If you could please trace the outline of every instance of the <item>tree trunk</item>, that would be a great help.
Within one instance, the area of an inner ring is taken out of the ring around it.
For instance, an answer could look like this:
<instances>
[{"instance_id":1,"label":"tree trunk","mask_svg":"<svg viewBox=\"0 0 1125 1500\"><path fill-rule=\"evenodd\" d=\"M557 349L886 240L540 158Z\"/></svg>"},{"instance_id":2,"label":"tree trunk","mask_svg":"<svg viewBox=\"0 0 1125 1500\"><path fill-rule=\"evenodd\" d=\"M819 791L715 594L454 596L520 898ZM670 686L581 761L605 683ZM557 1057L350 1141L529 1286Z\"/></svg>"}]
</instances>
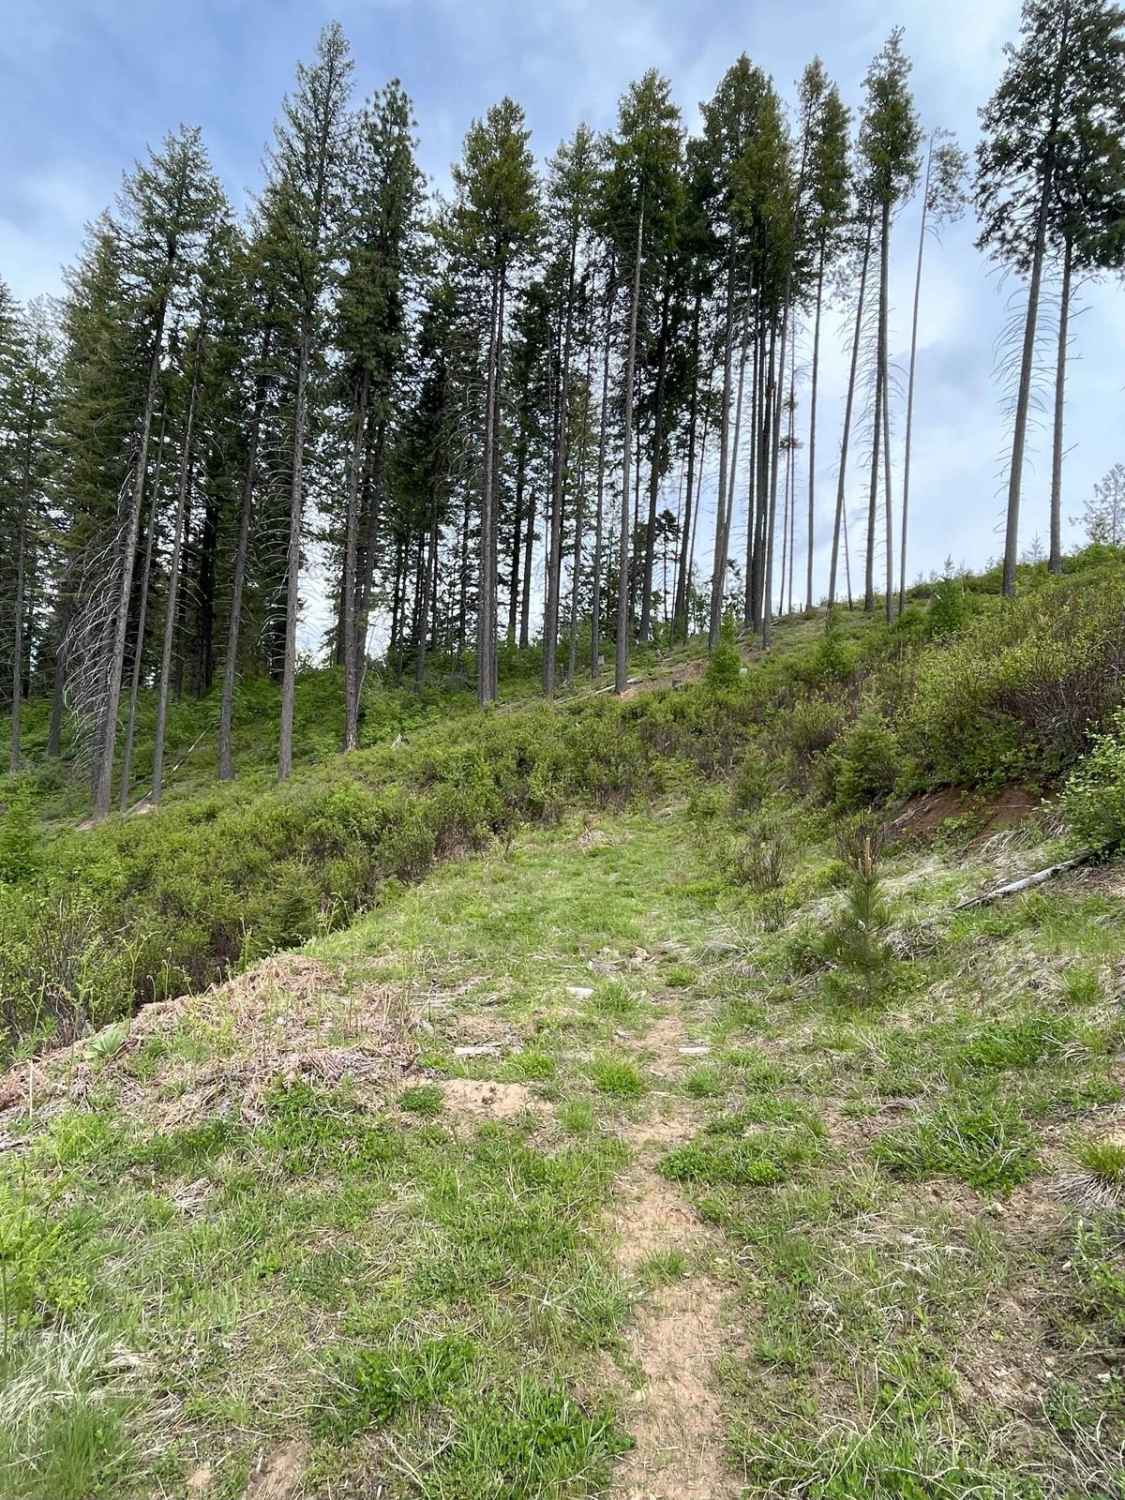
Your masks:
<instances>
[{"instance_id":1,"label":"tree trunk","mask_svg":"<svg viewBox=\"0 0 1125 1500\"><path fill-rule=\"evenodd\" d=\"M657 348L658 360L653 412L653 443L649 485L649 505L645 541L645 554L639 632L639 640L647 642L651 635L651 605L655 558L656 521L660 472L661 449L663 438L663 410L667 365L668 321L671 291L671 278L666 273Z\"/></svg>"},{"instance_id":2,"label":"tree trunk","mask_svg":"<svg viewBox=\"0 0 1125 1500\"><path fill-rule=\"evenodd\" d=\"M307 418L307 392L308 368L311 356L311 330L306 316L299 351L293 441L288 545L287 550L287 580L284 657L282 688L278 780L287 780L292 768L292 745L295 702L297 618L299 605L299 578L301 529L303 509L303 479L304 453Z\"/></svg>"},{"instance_id":3,"label":"tree trunk","mask_svg":"<svg viewBox=\"0 0 1125 1500\"><path fill-rule=\"evenodd\" d=\"M128 809L135 731L136 713L142 669L148 595L150 585L156 520L165 438L166 412L162 410L158 456L154 474L144 561L130 688L130 695L121 771L120 806L122 813Z\"/></svg>"},{"instance_id":4,"label":"tree trunk","mask_svg":"<svg viewBox=\"0 0 1125 1500\"><path fill-rule=\"evenodd\" d=\"M361 373L355 401L346 508L344 557L342 588L343 596L343 631L345 707L344 751L352 751L358 747L359 685L358 642L356 631L356 583L360 482L367 417L369 374L366 368Z\"/></svg>"},{"instance_id":5,"label":"tree trunk","mask_svg":"<svg viewBox=\"0 0 1125 1500\"><path fill-rule=\"evenodd\" d=\"M837 482L837 489L828 597L829 614L835 603L836 586L841 535L845 523L844 516L847 464L862 328L862 324L873 227L873 206L869 211L862 264L845 408ZM850 570L848 592L851 608Z\"/></svg>"},{"instance_id":6,"label":"tree trunk","mask_svg":"<svg viewBox=\"0 0 1125 1500\"><path fill-rule=\"evenodd\" d=\"M607 276L605 320L603 350L602 388L599 433L594 559L593 564L591 614L591 677L596 682L600 674L601 576L603 561L604 501L608 423L610 351L612 312L615 290L615 263L611 260Z\"/></svg>"},{"instance_id":7,"label":"tree trunk","mask_svg":"<svg viewBox=\"0 0 1125 1500\"><path fill-rule=\"evenodd\" d=\"M730 406L733 375L734 299L734 251L732 230L728 257L723 360L723 378L720 413L720 445L714 559L712 577L708 648L714 652L720 637L722 599L727 561L725 550L727 534L725 520L728 486L730 431Z\"/></svg>"},{"instance_id":8,"label":"tree trunk","mask_svg":"<svg viewBox=\"0 0 1125 1500\"><path fill-rule=\"evenodd\" d=\"M155 730L151 799L154 805L159 804L162 792L162 776L168 699L175 635L185 521L192 469L191 456L195 412L199 378L200 342L197 336L189 401L178 480L176 517L166 605L162 659Z\"/></svg>"},{"instance_id":9,"label":"tree trunk","mask_svg":"<svg viewBox=\"0 0 1125 1500\"><path fill-rule=\"evenodd\" d=\"M692 533L697 424L698 416L699 334L702 296L697 286L694 300L692 322L691 387L688 430L688 446L684 504L675 592L671 635L674 643L682 628L685 643L688 637L687 601L689 596L690 580L687 569Z\"/></svg>"},{"instance_id":10,"label":"tree trunk","mask_svg":"<svg viewBox=\"0 0 1125 1500\"><path fill-rule=\"evenodd\" d=\"M825 242L822 234L819 248L814 319L814 336L812 360L808 452L808 507L805 605L806 612L811 612L813 605L813 570L815 514L816 440L820 336L825 252Z\"/></svg>"},{"instance_id":11,"label":"tree trunk","mask_svg":"<svg viewBox=\"0 0 1125 1500\"><path fill-rule=\"evenodd\" d=\"M569 247L568 276L558 398L558 418L552 478L552 501L549 556L544 625L544 694L549 698L554 694L559 627L562 559L562 525L569 428L569 381L572 335L577 232L573 231Z\"/></svg>"},{"instance_id":12,"label":"tree trunk","mask_svg":"<svg viewBox=\"0 0 1125 1500\"><path fill-rule=\"evenodd\" d=\"M790 310L787 298L782 313L778 370L778 384L774 402L772 440L773 454L770 479L769 515L766 548L765 579L762 620L762 644L765 649L770 643L771 616L773 605L773 564L776 521L776 508L778 473L780 454L780 427L782 402L778 397L783 386Z\"/></svg>"},{"instance_id":13,"label":"tree trunk","mask_svg":"<svg viewBox=\"0 0 1125 1500\"><path fill-rule=\"evenodd\" d=\"M1055 69L1052 112L1043 164L1043 174L1037 214L1017 395L1008 491L1002 591L1005 596L1013 595L1018 553L1019 512L1035 352L1038 313L1047 230L1054 185L1054 173L1063 76L1068 43L1069 10L1065 10Z\"/></svg>"},{"instance_id":14,"label":"tree trunk","mask_svg":"<svg viewBox=\"0 0 1125 1500\"><path fill-rule=\"evenodd\" d=\"M221 781L233 778L232 731L234 693L236 681L242 604L248 558L257 455L265 396L265 379L260 376L257 383L240 507L239 529L234 568L218 735L218 776ZM263 336L262 364L269 362L270 334L268 329Z\"/></svg>"},{"instance_id":15,"label":"tree trunk","mask_svg":"<svg viewBox=\"0 0 1125 1500\"><path fill-rule=\"evenodd\" d=\"M624 693L627 678L629 654L629 607L630 503L629 488L632 451L633 390L641 278L644 214L644 201L642 196L639 211L625 376L624 407L624 436L622 470L621 527L619 543L619 565L616 650L615 655L615 694Z\"/></svg>"},{"instance_id":16,"label":"tree trunk","mask_svg":"<svg viewBox=\"0 0 1125 1500\"><path fill-rule=\"evenodd\" d=\"M765 408L765 331L762 326L762 316L758 310L754 316L754 376L750 394L750 474L745 491L745 572L742 602L742 630L752 630L754 622L754 571L757 555L757 526L762 495L762 425Z\"/></svg>"},{"instance_id":17,"label":"tree trunk","mask_svg":"<svg viewBox=\"0 0 1125 1500\"><path fill-rule=\"evenodd\" d=\"M899 612L905 610L905 599L907 564L907 542L914 397L917 359L917 347L923 256L929 204L929 190L932 170L933 140L931 135L928 150L922 200L922 209L917 256L912 321L911 347L908 378L903 481L902 526L900 543Z\"/></svg>"},{"instance_id":18,"label":"tree trunk","mask_svg":"<svg viewBox=\"0 0 1125 1500\"><path fill-rule=\"evenodd\" d=\"M878 346L879 377L883 395L882 410L885 491L885 614L887 622L892 623L894 616L893 560L893 503L890 461L890 407L888 345L888 331L890 204L889 200L884 203L881 242L880 294Z\"/></svg>"},{"instance_id":19,"label":"tree trunk","mask_svg":"<svg viewBox=\"0 0 1125 1500\"><path fill-rule=\"evenodd\" d=\"M1062 572L1061 530L1061 501L1064 423L1065 385L1073 260L1073 241L1069 232L1064 235L1064 250L1057 344L1053 431L1049 571L1055 575Z\"/></svg>"},{"instance_id":20,"label":"tree trunk","mask_svg":"<svg viewBox=\"0 0 1125 1500\"><path fill-rule=\"evenodd\" d=\"M103 730L98 756L94 790L94 818L99 821L108 815L112 798L113 772L117 726L133 576L148 457L148 448L160 374L160 360L167 303L166 295L162 300L157 313L132 491L122 550L122 566L108 675L106 698L102 722Z\"/></svg>"}]
</instances>

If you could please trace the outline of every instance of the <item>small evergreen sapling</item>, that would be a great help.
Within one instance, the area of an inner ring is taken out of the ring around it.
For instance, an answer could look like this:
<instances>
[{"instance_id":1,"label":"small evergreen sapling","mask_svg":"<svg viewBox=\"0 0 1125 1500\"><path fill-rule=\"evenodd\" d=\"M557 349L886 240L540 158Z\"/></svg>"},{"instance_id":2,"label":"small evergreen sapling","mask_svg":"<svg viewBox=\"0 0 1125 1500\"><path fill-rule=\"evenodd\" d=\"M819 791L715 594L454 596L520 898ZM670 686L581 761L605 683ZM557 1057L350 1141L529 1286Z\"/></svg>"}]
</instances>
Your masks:
<instances>
[{"instance_id":1,"label":"small evergreen sapling","mask_svg":"<svg viewBox=\"0 0 1125 1500\"><path fill-rule=\"evenodd\" d=\"M827 977L827 985L839 998L855 1004L876 1004L886 998L895 980L894 953L886 938L891 919L879 866L883 842L883 828L863 818L842 830L839 840L840 855L850 871L844 908L824 940L823 956L836 967Z\"/></svg>"}]
</instances>

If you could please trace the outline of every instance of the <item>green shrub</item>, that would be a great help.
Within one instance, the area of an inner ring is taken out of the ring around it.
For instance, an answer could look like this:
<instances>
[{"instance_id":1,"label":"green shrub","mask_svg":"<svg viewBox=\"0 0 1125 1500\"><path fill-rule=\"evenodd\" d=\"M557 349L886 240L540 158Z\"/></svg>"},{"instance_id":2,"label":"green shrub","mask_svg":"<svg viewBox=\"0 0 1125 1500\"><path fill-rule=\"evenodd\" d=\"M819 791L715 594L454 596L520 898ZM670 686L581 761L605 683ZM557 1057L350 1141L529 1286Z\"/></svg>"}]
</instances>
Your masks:
<instances>
[{"instance_id":1,"label":"green shrub","mask_svg":"<svg viewBox=\"0 0 1125 1500\"><path fill-rule=\"evenodd\" d=\"M0 884L16 884L29 881L39 870L41 861L41 836L37 813L29 787L22 783L9 797L0 817Z\"/></svg>"},{"instance_id":2,"label":"green shrub","mask_svg":"<svg viewBox=\"0 0 1125 1500\"><path fill-rule=\"evenodd\" d=\"M867 709L836 743L831 754L832 768L831 775L835 801L842 809L858 809L883 800L894 790L901 761L901 749L895 733L875 709Z\"/></svg>"},{"instance_id":3,"label":"green shrub","mask_svg":"<svg viewBox=\"0 0 1125 1500\"><path fill-rule=\"evenodd\" d=\"M726 690L738 685L741 677L743 665L741 656L736 645L730 640L722 639L711 655L704 676L704 683L712 690Z\"/></svg>"},{"instance_id":4,"label":"green shrub","mask_svg":"<svg viewBox=\"0 0 1125 1500\"><path fill-rule=\"evenodd\" d=\"M932 638L945 639L959 634L970 617L971 604L960 579L946 577L935 584L927 614L927 631Z\"/></svg>"},{"instance_id":5,"label":"green shrub","mask_svg":"<svg viewBox=\"0 0 1125 1500\"><path fill-rule=\"evenodd\" d=\"M846 722L843 707L829 699L814 697L801 700L794 704L785 721L784 736L789 750L799 770L831 747L843 730Z\"/></svg>"},{"instance_id":6,"label":"green shrub","mask_svg":"<svg viewBox=\"0 0 1125 1500\"><path fill-rule=\"evenodd\" d=\"M1085 749L1088 736L1121 704L1125 686L1125 576L1119 566L1072 578L1044 579L1034 589L971 620L951 642L924 651L915 670L912 691L899 729L904 750L915 765L918 784L946 783L973 786L999 786L1024 776L1045 784L1067 769Z\"/></svg>"},{"instance_id":7,"label":"green shrub","mask_svg":"<svg viewBox=\"0 0 1125 1500\"><path fill-rule=\"evenodd\" d=\"M1064 794L1063 805L1067 821L1076 838L1095 847L1120 846L1125 840L1125 709L1115 713L1108 731L1095 737L1091 749L1068 778Z\"/></svg>"}]
</instances>

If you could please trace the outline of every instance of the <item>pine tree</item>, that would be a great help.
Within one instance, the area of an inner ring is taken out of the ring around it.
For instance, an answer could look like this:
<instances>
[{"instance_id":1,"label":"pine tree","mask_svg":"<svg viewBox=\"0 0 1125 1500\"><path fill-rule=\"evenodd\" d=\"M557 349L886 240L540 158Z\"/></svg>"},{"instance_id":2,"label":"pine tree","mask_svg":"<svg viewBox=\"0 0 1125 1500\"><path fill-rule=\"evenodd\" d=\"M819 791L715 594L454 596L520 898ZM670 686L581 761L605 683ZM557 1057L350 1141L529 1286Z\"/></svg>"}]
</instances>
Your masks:
<instances>
[{"instance_id":1,"label":"pine tree","mask_svg":"<svg viewBox=\"0 0 1125 1500\"><path fill-rule=\"evenodd\" d=\"M205 152L199 129L183 128L124 179L116 218L106 228L117 240L131 316L146 348L147 378L134 440L135 446L118 552L120 560L112 626L107 628L98 674L104 681L94 777L94 817L103 818L111 804L119 703L127 642L135 560L149 459L149 446L170 312L177 298L187 292L196 273L203 241L219 200L218 185Z\"/></svg>"},{"instance_id":2,"label":"pine tree","mask_svg":"<svg viewBox=\"0 0 1125 1500\"><path fill-rule=\"evenodd\" d=\"M359 537L365 475L376 429L385 431L389 419L395 380L403 359L406 337L406 304L417 254L418 216L423 180L415 161L414 119L411 102L395 79L360 114L348 177L347 262L341 285L337 314L350 428L342 582L342 625L345 678L345 750L357 748L361 667L366 654L375 519L366 517L363 580L359 578Z\"/></svg>"},{"instance_id":3,"label":"pine tree","mask_svg":"<svg viewBox=\"0 0 1125 1500\"><path fill-rule=\"evenodd\" d=\"M808 503L805 610L813 608L813 567L816 505L815 498L817 417L821 320L825 272L839 251L850 207L849 114L835 85L829 83L819 59L814 59L803 75L801 89L806 129L811 137L808 166L810 202L813 210L809 227L815 265L815 289L808 450Z\"/></svg>"},{"instance_id":4,"label":"pine tree","mask_svg":"<svg viewBox=\"0 0 1125 1500\"><path fill-rule=\"evenodd\" d=\"M1107 0L1023 0L1020 45L1007 47L1005 73L981 117L983 138L978 147L975 201L982 227L977 243L1003 265L1013 267L1028 283L1008 482L1003 593L1013 593L1019 552L1019 516L1044 264L1054 222L1101 245L1094 255L1113 254L1121 233L1080 211L1072 218L1069 208L1081 202L1080 180L1089 183L1098 197L1109 174L1118 177L1125 124L1125 10Z\"/></svg>"},{"instance_id":5,"label":"pine tree","mask_svg":"<svg viewBox=\"0 0 1125 1500\"><path fill-rule=\"evenodd\" d=\"M510 274L531 251L539 230L538 185L523 110L507 97L471 126L464 141L462 160L452 168L457 195L452 225L460 252L486 284L488 290L486 383L481 484L477 645L478 699L482 705L495 700L497 692L497 564L499 469L503 457L500 427L500 391L503 365L506 299Z\"/></svg>"},{"instance_id":6,"label":"pine tree","mask_svg":"<svg viewBox=\"0 0 1125 1500\"><path fill-rule=\"evenodd\" d=\"M682 123L667 80L652 69L626 91L619 104L617 134L611 139L602 219L621 267L627 267L631 286L624 367L621 504L618 541L615 690L619 695L626 686L629 659L631 546L630 484L635 434L633 423L638 330L646 256L671 239L681 196Z\"/></svg>"},{"instance_id":7,"label":"pine tree","mask_svg":"<svg viewBox=\"0 0 1125 1500\"><path fill-rule=\"evenodd\" d=\"M11 579L3 594L12 601L11 654L10 769L17 772L21 763L21 704L30 687L37 645L34 634L38 613L33 595L36 584L44 588L48 549L45 536L50 526L51 491L54 467L53 423L58 375L58 336L50 306L39 298L21 309L0 280L0 531L4 552L0 570Z\"/></svg>"},{"instance_id":8,"label":"pine tree","mask_svg":"<svg viewBox=\"0 0 1125 1500\"><path fill-rule=\"evenodd\" d=\"M347 109L352 65L347 42L338 23L332 23L321 32L313 65L298 64L296 90L285 100L281 119L276 123L270 175L262 206L265 257L295 344L295 366L290 375L292 402L286 566L286 595L278 775L283 781L291 772L302 523L305 506L305 469L309 422L309 388L315 362L325 337L322 302L340 246L344 160L349 122Z\"/></svg>"},{"instance_id":9,"label":"pine tree","mask_svg":"<svg viewBox=\"0 0 1125 1500\"><path fill-rule=\"evenodd\" d=\"M889 468L889 415L888 334L890 238L893 215L898 205L912 193L918 177L921 132L908 84L911 65L902 48L902 28L895 28L869 68L865 83L865 101L859 143L867 179L867 188L880 219L877 360L872 447L872 482L869 503L865 609L874 608L874 537L879 447L882 437L886 474L885 519L886 614L889 621L894 613L893 576L893 504Z\"/></svg>"}]
</instances>

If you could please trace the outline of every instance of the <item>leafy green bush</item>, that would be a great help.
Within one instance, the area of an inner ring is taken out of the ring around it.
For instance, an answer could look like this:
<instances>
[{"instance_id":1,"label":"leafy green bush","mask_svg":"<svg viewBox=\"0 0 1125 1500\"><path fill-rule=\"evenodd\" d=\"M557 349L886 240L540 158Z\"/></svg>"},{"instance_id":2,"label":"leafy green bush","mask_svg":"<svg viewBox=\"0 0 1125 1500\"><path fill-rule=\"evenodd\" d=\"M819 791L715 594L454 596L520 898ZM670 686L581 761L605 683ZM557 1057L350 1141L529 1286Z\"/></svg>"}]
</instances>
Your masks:
<instances>
[{"instance_id":1,"label":"leafy green bush","mask_svg":"<svg viewBox=\"0 0 1125 1500\"><path fill-rule=\"evenodd\" d=\"M945 639L959 634L970 617L971 609L969 598L960 579L946 577L942 579L935 585L928 610L927 625L928 633L932 638Z\"/></svg>"},{"instance_id":2,"label":"leafy green bush","mask_svg":"<svg viewBox=\"0 0 1125 1500\"><path fill-rule=\"evenodd\" d=\"M712 690L722 690L737 686L741 677L743 662L736 645L731 640L723 639L712 653L704 675L705 684Z\"/></svg>"},{"instance_id":3,"label":"leafy green bush","mask_svg":"<svg viewBox=\"0 0 1125 1500\"><path fill-rule=\"evenodd\" d=\"M835 801L841 809L858 809L882 800L894 790L901 762L901 749L895 732L874 708L868 708L838 740L832 750L830 775Z\"/></svg>"},{"instance_id":4,"label":"leafy green bush","mask_svg":"<svg viewBox=\"0 0 1125 1500\"><path fill-rule=\"evenodd\" d=\"M999 786L1023 778L1046 784L1067 769L1085 749L1087 738L1121 704L1125 689L1125 576L1118 565L1073 578L1043 579L1033 590L973 619L952 642L923 651L899 730L902 745L914 766L917 785Z\"/></svg>"},{"instance_id":5,"label":"leafy green bush","mask_svg":"<svg viewBox=\"0 0 1125 1500\"><path fill-rule=\"evenodd\" d=\"M1068 778L1064 794L1063 805L1068 824L1078 839L1094 846L1118 846L1125 842L1125 710L1118 710L1107 733L1095 736L1091 749Z\"/></svg>"}]
</instances>

